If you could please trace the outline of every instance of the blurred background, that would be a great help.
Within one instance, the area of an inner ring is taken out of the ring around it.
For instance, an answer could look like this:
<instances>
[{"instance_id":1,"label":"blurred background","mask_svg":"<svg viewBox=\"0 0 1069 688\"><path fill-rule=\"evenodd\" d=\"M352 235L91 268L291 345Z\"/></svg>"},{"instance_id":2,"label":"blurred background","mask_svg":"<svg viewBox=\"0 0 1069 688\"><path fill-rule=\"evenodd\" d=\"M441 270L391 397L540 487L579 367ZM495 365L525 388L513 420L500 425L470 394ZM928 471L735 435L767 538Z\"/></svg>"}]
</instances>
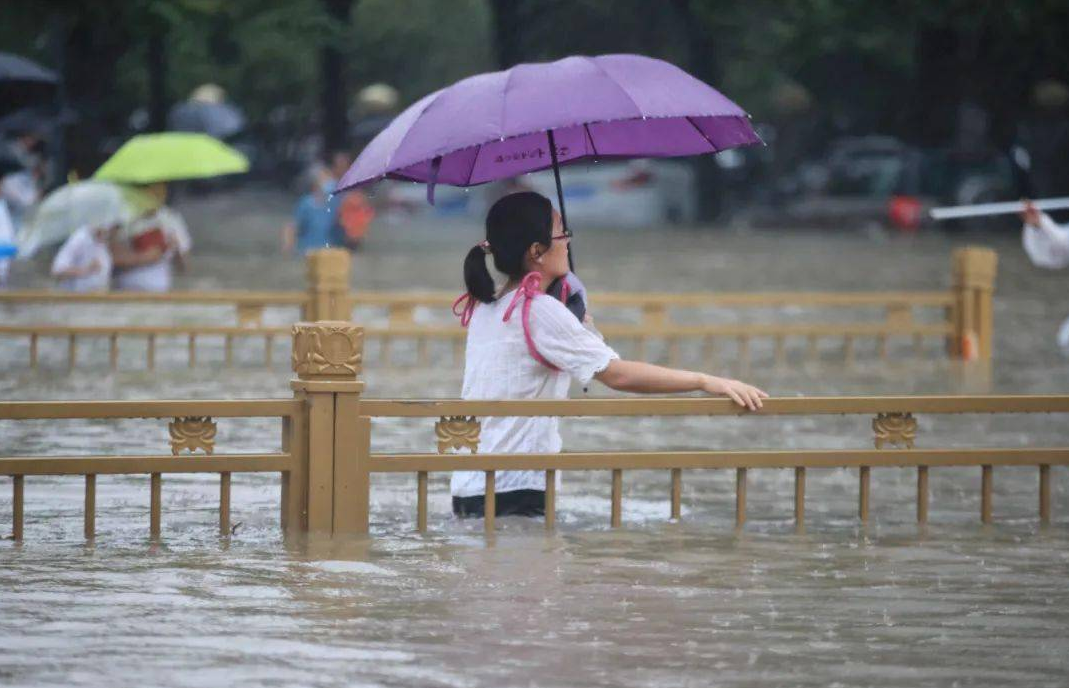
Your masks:
<instances>
[{"instance_id":1,"label":"blurred background","mask_svg":"<svg viewBox=\"0 0 1069 688\"><path fill-rule=\"evenodd\" d=\"M350 159L398 112L416 99L469 74L576 54L636 52L668 60L721 90L749 111L767 147L729 151L710 158L573 166L564 174L570 217L587 224L629 225L714 223L870 227L915 231L924 227L927 206L1069 194L1069 5L1062 0L859 3L842 0L669 1L609 0L145 0L81 2L6 0L0 8L0 51L32 60L55 76L51 90L28 107L0 104L0 135L8 146L20 139L36 156L42 192L74 176L87 177L132 134L152 131L200 130L223 139L249 156L251 174L191 185L198 194L237 187L302 189L302 175L317 159L329 165L335 153ZM425 214L479 217L487 204L479 190L440 189L436 207L426 206L423 186L395 185L375 199L381 218ZM1005 217L938 229L996 227L1017 222Z\"/></svg>"}]
</instances>

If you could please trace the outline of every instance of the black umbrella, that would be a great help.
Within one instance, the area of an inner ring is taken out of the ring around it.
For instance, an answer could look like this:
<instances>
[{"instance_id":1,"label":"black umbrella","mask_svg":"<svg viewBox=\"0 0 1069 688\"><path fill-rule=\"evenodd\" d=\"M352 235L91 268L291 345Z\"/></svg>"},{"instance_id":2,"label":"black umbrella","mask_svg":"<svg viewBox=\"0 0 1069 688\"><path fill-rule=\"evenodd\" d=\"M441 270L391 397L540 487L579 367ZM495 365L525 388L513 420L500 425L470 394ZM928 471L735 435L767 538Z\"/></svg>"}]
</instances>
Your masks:
<instances>
[{"instance_id":1,"label":"black umbrella","mask_svg":"<svg viewBox=\"0 0 1069 688\"><path fill-rule=\"evenodd\" d=\"M232 104L221 102L217 103L194 100L188 100L174 106L168 114L167 122L168 130L205 133L218 139L225 139L243 130L246 123L245 117L241 110Z\"/></svg>"},{"instance_id":2,"label":"black umbrella","mask_svg":"<svg viewBox=\"0 0 1069 688\"><path fill-rule=\"evenodd\" d=\"M31 82L53 84L59 83L56 73L41 66L30 60L14 54L0 52L0 81L7 82Z\"/></svg>"},{"instance_id":3,"label":"black umbrella","mask_svg":"<svg viewBox=\"0 0 1069 688\"><path fill-rule=\"evenodd\" d=\"M61 108L55 105L42 105L25 107L7 114L0 116L0 136L10 133L29 132L47 132L58 126L67 126L78 120L75 111L69 108Z\"/></svg>"},{"instance_id":4,"label":"black umbrella","mask_svg":"<svg viewBox=\"0 0 1069 688\"><path fill-rule=\"evenodd\" d=\"M30 60L14 54L0 52L0 115L4 115L28 106L48 103L54 99L59 81L58 74L43 67Z\"/></svg>"}]
</instances>

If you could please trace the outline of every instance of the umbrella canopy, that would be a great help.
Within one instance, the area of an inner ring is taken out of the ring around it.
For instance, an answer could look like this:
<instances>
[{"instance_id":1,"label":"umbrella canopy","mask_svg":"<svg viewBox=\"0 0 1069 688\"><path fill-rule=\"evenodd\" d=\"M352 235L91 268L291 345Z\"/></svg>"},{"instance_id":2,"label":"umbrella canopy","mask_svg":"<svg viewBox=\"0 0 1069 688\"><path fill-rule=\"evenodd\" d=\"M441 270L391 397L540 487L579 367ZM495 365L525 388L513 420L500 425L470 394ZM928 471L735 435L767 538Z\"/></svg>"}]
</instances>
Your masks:
<instances>
[{"instance_id":1,"label":"umbrella canopy","mask_svg":"<svg viewBox=\"0 0 1069 688\"><path fill-rule=\"evenodd\" d=\"M77 120L77 115L72 109L53 105L34 105L21 108L0 117L0 135L18 132L46 132L58 126L67 126Z\"/></svg>"},{"instance_id":2,"label":"umbrella canopy","mask_svg":"<svg viewBox=\"0 0 1069 688\"><path fill-rule=\"evenodd\" d=\"M205 134L174 132L138 135L128 141L96 171L94 179L130 184L144 184L210 177L247 172L250 166L247 158L237 150Z\"/></svg>"},{"instance_id":3,"label":"umbrella canopy","mask_svg":"<svg viewBox=\"0 0 1069 688\"><path fill-rule=\"evenodd\" d=\"M0 81L10 82L11 81L40 82L54 84L58 81L57 75L51 71L26 58L9 53L0 52Z\"/></svg>"},{"instance_id":4,"label":"umbrella canopy","mask_svg":"<svg viewBox=\"0 0 1069 688\"><path fill-rule=\"evenodd\" d=\"M0 114L5 114L26 106L46 103L54 98L58 81L57 74L23 57L9 53L0 52Z\"/></svg>"},{"instance_id":5,"label":"umbrella canopy","mask_svg":"<svg viewBox=\"0 0 1069 688\"><path fill-rule=\"evenodd\" d=\"M174 106L169 113L167 120L168 129L176 131L193 132L201 132L219 139L225 139L241 131L245 126L245 116L236 106L223 102L208 102L196 100L188 100Z\"/></svg>"},{"instance_id":6,"label":"umbrella canopy","mask_svg":"<svg viewBox=\"0 0 1069 688\"><path fill-rule=\"evenodd\" d=\"M152 197L135 189L104 181L88 180L62 186L45 197L37 209L31 222L18 238L19 255L26 258L43 246L64 240L80 227L105 228L117 225L126 225L140 215L153 209L158 204Z\"/></svg>"},{"instance_id":7,"label":"umbrella canopy","mask_svg":"<svg viewBox=\"0 0 1069 688\"><path fill-rule=\"evenodd\" d=\"M713 88L667 62L643 56L622 54L591 57L571 57L552 63L522 64L505 71L473 76L427 96L405 110L367 146L339 183L339 191L385 178L471 186L592 158L668 157L711 153L760 142L745 111Z\"/></svg>"}]
</instances>

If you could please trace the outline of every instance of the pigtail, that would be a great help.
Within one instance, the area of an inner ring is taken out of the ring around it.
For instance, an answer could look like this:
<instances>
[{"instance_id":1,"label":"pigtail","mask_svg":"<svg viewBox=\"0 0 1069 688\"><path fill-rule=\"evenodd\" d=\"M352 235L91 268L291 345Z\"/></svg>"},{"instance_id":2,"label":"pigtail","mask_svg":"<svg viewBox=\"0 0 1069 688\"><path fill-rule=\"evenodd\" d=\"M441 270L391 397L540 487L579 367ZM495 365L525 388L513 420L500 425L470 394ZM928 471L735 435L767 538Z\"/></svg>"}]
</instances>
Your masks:
<instances>
[{"instance_id":1,"label":"pigtail","mask_svg":"<svg viewBox=\"0 0 1069 688\"><path fill-rule=\"evenodd\" d=\"M478 245L469 250L464 262L464 279L467 291L473 298L482 303L490 303L494 301L495 286L494 281L487 267L486 260L487 255L482 246Z\"/></svg>"}]
</instances>

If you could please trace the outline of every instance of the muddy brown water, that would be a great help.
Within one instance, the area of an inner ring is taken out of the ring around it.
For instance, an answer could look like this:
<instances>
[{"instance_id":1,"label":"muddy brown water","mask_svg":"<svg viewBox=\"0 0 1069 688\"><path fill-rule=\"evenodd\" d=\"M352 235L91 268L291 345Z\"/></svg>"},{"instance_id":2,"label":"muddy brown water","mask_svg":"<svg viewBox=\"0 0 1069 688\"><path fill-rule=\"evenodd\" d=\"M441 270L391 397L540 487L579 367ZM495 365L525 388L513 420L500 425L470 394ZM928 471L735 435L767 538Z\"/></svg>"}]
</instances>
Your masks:
<instances>
[{"instance_id":1,"label":"muddy brown water","mask_svg":"<svg viewBox=\"0 0 1069 688\"><path fill-rule=\"evenodd\" d=\"M794 533L792 471L751 471L746 529L734 532L734 472L686 471L681 522L669 523L667 472L625 472L622 530L609 530L609 475L565 473L556 532L546 536L540 522L504 517L493 540L484 539L481 523L451 518L446 475L431 477L431 532L416 535L414 475L375 477L372 490L372 540L283 544L278 527L279 480L268 476L234 476L231 539L222 542L216 533L217 477L164 476L162 542L148 542L148 478L98 477L96 543L81 541L81 478L26 478L26 542L0 542L0 685L24 686L672 686L1065 685L1069 671L1069 471L1053 469L1054 524L1037 527L1035 469L997 469L994 526L979 525L980 469L932 470L930 525L922 531L914 522L915 472L893 468L872 471L872 524L862 529L856 521L856 470L810 470L805 533ZM823 346L815 363L792 347L786 367L771 365L771 347L755 346L750 378L775 395L1069 391L1069 361L1054 348L1054 331L1069 311L1065 275L1032 268L1013 236L887 238L852 232L575 228L578 266L590 289L675 291L937 289L948 287L950 251L968 240L994 246L1001 254L995 307L996 355L990 382L941 359L938 342L929 342L918 361L904 342L885 363L859 343L856 363L847 369L835 342ZM184 343L161 344L156 374L144 371L142 344L123 342L118 373L108 371L106 342L86 342L74 373L64 370L65 342L42 344L40 371L25 370L25 342L0 341L0 399L240 398L289 396L285 342L279 342L274 369L257 366L261 343L238 346L236 367L221 369L221 345L204 342L197 369L186 369ZM259 191L182 200L198 250L181 288L301 289L303 265L274 254L288 198ZM833 448L869 445L869 418L591 419L563 424L567 449ZM354 284L363 289L458 288L462 253L480 237L472 223L419 221L380 225L354 264ZM164 421L0 421L0 454L158 453L167 449ZM921 417L919 443L928 446L1064 446L1069 435L1060 416L984 417ZM204 306L170 308L93 306L0 308L5 322L232 322L231 310ZM365 376L371 397L450 397L459 390L460 368L445 363L431 370L376 368L372 349ZM278 450L278 421L237 419L219 422L218 451ZM375 451L430 451L433 420L385 420L372 431ZM804 314L783 310L752 314L711 311L698 315L709 320L799 318ZM11 492L0 478L0 534L10 534ZM40 285L39 264L18 267L17 279ZM737 374L730 346L721 351L715 369ZM280 308L268 321L286 325L295 315ZM385 314L369 311L358 315L371 323Z\"/></svg>"}]
</instances>

